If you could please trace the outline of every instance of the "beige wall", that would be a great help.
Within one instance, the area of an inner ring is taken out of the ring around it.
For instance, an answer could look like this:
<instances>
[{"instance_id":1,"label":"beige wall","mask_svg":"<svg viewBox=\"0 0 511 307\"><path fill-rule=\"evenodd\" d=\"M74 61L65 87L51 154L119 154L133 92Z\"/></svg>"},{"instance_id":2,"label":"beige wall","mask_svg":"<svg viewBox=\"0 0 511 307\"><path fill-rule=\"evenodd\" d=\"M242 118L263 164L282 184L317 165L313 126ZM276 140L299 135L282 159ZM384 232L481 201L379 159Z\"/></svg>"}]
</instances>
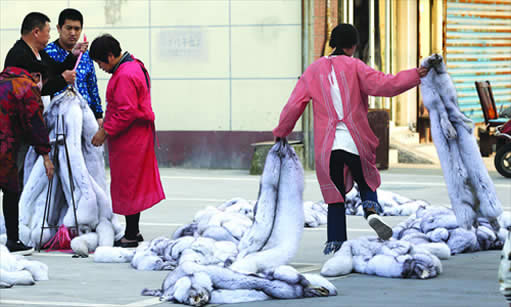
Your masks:
<instances>
[{"instance_id":1,"label":"beige wall","mask_svg":"<svg viewBox=\"0 0 511 307\"><path fill-rule=\"evenodd\" d=\"M393 44L392 60L393 64L393 72L394 74L402 70L409 69L417 67L417 38L417 12L418 4L417 0L408 0L404 1L398 0L394 0L392 4L393 8L393 34L392 38ZM392 99L393 107L393 119L398 126L408 126L416 124L417 110L417 88L414 88Z\"/></svg>"},{"instance_id":2,"label":"beige wall","mask_svg":"<svg viewBox=\"0 0 511 307\"><path fill-rule=\"evenodd\" d=\"M156 116L157 130L182 130L265 131L270 130L276 125L280 111L286 102L301 71L301 0L65 0L0 0L0 57L2 64L8 50L19 36L19 29L23 18L28 12L39 11L48 15L52 21L51 40L58 38L56 27L59 12L66 7L72 7L81 11L84 16L84 32L90 41L100 34L109 33L118 38L123 49L131 52L146 64L153 80L152 87L153 106ZM109 76L96 68L100 92L103 99ZM299 122L296 130L302 130Z\"/></svg>"}]
</instances>

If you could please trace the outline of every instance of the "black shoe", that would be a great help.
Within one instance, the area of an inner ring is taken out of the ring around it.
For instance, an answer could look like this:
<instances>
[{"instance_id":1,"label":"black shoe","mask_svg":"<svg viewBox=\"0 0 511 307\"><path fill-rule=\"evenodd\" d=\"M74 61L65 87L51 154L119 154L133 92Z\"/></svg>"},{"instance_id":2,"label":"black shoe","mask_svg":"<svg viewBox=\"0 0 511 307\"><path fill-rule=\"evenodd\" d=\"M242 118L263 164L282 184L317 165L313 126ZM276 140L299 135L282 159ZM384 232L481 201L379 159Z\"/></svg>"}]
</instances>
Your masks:
<instances>
[{"instance_id":1,"label":"black shoe","mask_svg":"<svg viewBox=\"0 0 511 307\"><path fill-rule=\"evenodd\" d=\"M138 247L138 241L122 242L122 239L126 237L122 237L121 239L114 242L114 246L116 247L129 248L134 248Z\"/></svg>"},{"instance_id":2,"label":"black shoe","mask_svg":"<svg viewBox=\"0 0 511 307\"><path fill-rule=\"evenodd\" d=\"M16 241L8 240L6 243L6 247L7 247L10 253L17 255L28 255L32 254L34 250L32 247L24 245L20 240Z\"/></svg>"},{"instance_id":3,"label":"black shoe","mask_svg":"<svg viewBox=\"0 0 511 307\"><path fill-rule=\"evenodd\" d=\"M144 240L143 235L142 237L141 233L138 233L136 237L137 242L143 242Z\"/></svg>"},{"instance_id":4,"label":"black shoe","mask_svg":"<svg viewBox=\"0 0 511 307\"><path fill-rule=\"evenodd\" d=\"M372 214L368 216L367 220L369 224L375 231L380 239L384 240L388 240L392 237L393 233L392 228L383 222L381 218L376 214Z\"/></svg>"}]
</instances>

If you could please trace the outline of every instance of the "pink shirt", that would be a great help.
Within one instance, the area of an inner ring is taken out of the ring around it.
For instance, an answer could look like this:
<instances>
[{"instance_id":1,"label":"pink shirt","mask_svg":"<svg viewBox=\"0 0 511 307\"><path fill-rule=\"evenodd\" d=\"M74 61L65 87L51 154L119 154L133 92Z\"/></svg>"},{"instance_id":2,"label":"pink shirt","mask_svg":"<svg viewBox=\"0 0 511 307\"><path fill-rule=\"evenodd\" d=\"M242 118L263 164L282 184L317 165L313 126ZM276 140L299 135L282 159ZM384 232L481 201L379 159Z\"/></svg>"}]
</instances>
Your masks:
<instances>
[{"instance_id":1,"label":"pink shirt","mask_svg":"<svg viewBox=\"0 0 511 307\"><path fill-rule=\"evenodd\" d=\"M375 164L376 160L376 151L379 141L370 128L367 117L368 109L368 95L390 97L400 94L420 84L420 78L416 68L402 71L395 75L385 74L373 69L358 59L346 56L339 56L331 58L323 57L317 60L309 66L299 80L281 114L278 126L273 130L273 134L278 137L285 137L291 133L297 121L304 111L308 103L312 98L314 122L314 144L316 172L325 203L345 202L342 196L330 178L329 171L330 155L337 125L340 121L334 106L331 95L330 83L328 77L334 67L342 99L344 116L342 120L346 125L355 143L360 156L364 177L369 187L374 191L381 183L380 176ZM352 189L353 179L347 166L344 166L344 173L346 192Z\"/></svg>"}]
</instances>

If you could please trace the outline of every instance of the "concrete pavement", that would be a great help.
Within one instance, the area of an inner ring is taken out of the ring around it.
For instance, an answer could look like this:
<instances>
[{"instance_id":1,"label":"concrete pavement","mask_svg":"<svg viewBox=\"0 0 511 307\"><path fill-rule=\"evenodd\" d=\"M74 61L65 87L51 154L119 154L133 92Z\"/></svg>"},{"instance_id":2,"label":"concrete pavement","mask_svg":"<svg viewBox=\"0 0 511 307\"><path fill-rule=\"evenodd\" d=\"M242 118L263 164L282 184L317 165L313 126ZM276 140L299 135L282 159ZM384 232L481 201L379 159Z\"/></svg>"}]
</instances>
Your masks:
<instances>
[{"instance_id":1,"label":"concrete pavement","mask_svg":"<svg viewBox=\"0 0 511 307\"><path fill-rule=\"evenodd\" d=\"M497 274L500 251L489 251L455 256L443 262L444 272L439 277L427 280L392 279L356 274L332 279L340 294L335 297L294 300L280 300L230 305L235 306L312 306L318 304L324 306L503 306L507 305L498 291ZM171 306L167 303L160 303L158 299L139 296L142 288L158 288L168 272L146 272L133 270L129 264L95 264L92 257L84 259L72 258L69 254L41 252L30 257L45 263L49 266L50 281L39 282L34 286L19 286L0 290L0 302L2 306ZM208 205L217 205L230 198L241 197L252 200L257 197L259 176L250 176L246 170L161 169L161 175L167 197L165 201L142 214L141 221L141 231L147 240L160 236L170 236L179 225L190 222L197 211ZM417 168L409 166L395 165L391 169L382 172L382 188L412 198L424 199L435 205L448 205L449 201L441 170L437 168ZM291 264L303 272L317 272L328 257L321 254L326 235L326 227L305 230L299 251ZM511 209L511 181L491 171L498 195L506 211ZM373 234L362 217L348 216L349 238ZM307 172L304 199L314 201L322 199L314 172ZM395 225L407 217L386 217L390 224Z\"/></svg>"}]
</instances>

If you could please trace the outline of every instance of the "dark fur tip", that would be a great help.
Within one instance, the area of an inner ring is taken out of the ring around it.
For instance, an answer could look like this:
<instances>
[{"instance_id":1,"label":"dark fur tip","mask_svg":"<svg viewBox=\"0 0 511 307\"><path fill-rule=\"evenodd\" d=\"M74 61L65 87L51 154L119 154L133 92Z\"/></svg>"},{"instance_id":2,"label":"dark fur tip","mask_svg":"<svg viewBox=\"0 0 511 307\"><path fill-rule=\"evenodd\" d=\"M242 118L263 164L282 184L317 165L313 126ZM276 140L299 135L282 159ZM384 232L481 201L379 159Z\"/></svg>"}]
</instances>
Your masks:
<instances>
[{"instance_id":1,"label":"dark fur tip","mask_svg":"<svg viewBox=\"0 0 511 307\"><path fill-rule=\"evenodd\" d=\"M344 241L332 241L326 243L323 252L326 256L327 255L331 253L335 253L336 252L341 248Z\"/></svg>"},{"instance_id":2,"label":"dark fur tip","mask_svg":"<svg viewBox=\"0 0 511 307\"><path fill-rule=\"evenodd\" d=\"M227 258L224 263L224 267L227 268L231 266L233 264L234 260L231 256L230 258Z\"/></svg>"}]
</instances>

